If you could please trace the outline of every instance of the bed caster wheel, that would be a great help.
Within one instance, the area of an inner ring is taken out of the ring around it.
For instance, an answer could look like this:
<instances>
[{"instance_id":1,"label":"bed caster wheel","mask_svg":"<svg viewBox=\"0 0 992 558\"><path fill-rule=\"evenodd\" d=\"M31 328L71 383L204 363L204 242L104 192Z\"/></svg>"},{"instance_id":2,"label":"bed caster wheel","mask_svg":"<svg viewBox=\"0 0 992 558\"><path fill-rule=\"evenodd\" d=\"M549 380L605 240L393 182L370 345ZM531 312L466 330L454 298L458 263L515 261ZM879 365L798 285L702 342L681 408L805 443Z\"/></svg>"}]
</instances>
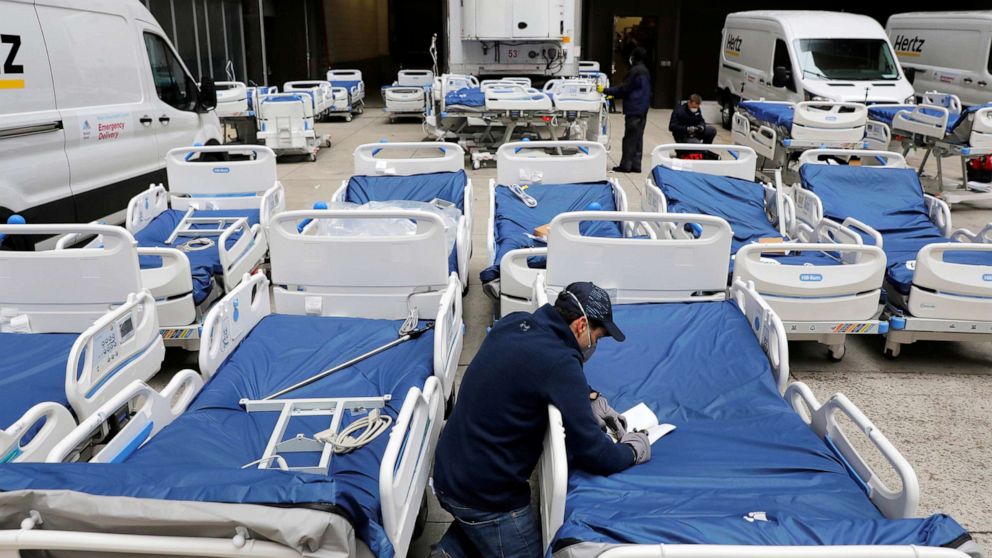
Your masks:
<instances>
[{"instance_id":1,"label":"bed caster wheel","mask_svg":"<svg viewBox=\"0 0 992 558\"><path fill-rule=\"evenodd\" d=\"M360 105L356 110L357 114L364 114L364 105Z\"/></svg>"},{"instance_id":2,"label":"bed caster wheel","mask_svg":"<svg viewBox=\"0 0 992 558\"><path fill-rule=\"evenodd\" d=\"M472 166L474 170L479 170L481 166L481 163L478 161L472 161Z\"/></svg>"},{"instance_id":3,"label":"bed caster wheel","mask_svg":"<svg viewBox=\"0 0 992 558\"><path fill-rule=\"evenodd\" d=\"M841 362L846 354L846 345L842 345L836 346L832 346L828 347L828 355L829 359L833 362Z\"/></svg>"},{"instance_id":4,"label":"bed caster wheel","mask_svg":"<svg viewBox=\"0 0 992 558\"><path fill-rule=\"evenodd\" d=\"M354 117L350 114L347 114L345 117L345 121L347 122L351 122L353 118Z\"/></svg>"},{"instance_id":5,"label":"bed caster wheel","mask_svg":"<svg viewBox=\"0 0 992 558\"><path fill-rule=\"evenodd\" d=\"M884 358L888 360L896 360L900 353L900 348L894 348L886 347L883 352Z\"/></svg>"},{"instance_id":6,"label":"bed caster wheel","mask_svg":"<svg viewBox=\"0 0 992 558\"><path fill-rule=\"evenodd\" d=\"M317 158L317 154L315 153L311 153L309 157L309 160L312 162L316 162Z\"/></svg>"}]
</instances>

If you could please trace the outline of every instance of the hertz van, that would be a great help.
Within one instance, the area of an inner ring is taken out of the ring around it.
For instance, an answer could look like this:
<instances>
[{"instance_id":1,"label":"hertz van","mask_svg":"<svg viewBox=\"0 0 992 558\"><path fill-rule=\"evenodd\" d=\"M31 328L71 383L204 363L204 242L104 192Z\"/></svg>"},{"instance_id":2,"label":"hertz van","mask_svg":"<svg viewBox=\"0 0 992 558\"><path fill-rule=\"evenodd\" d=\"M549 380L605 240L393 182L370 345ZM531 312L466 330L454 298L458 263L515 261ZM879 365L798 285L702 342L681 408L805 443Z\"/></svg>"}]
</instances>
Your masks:
<instances>
[{"instance_id":1,"label":"hertz van","mask_svg":"<svg viewBox=\"0 0 992 558\"><path fill-rule=\"evenodd\" d=\"M173 147L220 142L219 120L213 112L216 94L208 82L201 92L154 17L136 0L0 0L0 223L12 213L21 213L29 223L50 222L86 222L99 219L121 221L129 199L153 183L165 182L165 154Z\"/></svg>"},{"instance_id":2,"label":"hertz van","mask_svg":"<svg viewBox=\"0 0 992 558\"><path fill-rule=\"evenodd\" d=\"M992 101L992 11L927 12L897 14L890 17L887 24L887 30L896 54L914 86L917 95L921 96L928 91L937 91L958 96L964 105L977 105Z\"/></svg>"},{"instance_id":3,"label":"hertz van","mask_svg":"<svg viewBox=\"0 0 992 558\"><path fill-rule=\"evenodd\" d=\"M914 97L913 87L906 79L890 46L885 31L878 22L866 16L847 13L811 11L750 11L728 14L723 31L718 82L718 92L724 127L730 128L734 108L740 100L806 101L815 100L898 103L911 102Z\"/></svg>"}]
</instances>

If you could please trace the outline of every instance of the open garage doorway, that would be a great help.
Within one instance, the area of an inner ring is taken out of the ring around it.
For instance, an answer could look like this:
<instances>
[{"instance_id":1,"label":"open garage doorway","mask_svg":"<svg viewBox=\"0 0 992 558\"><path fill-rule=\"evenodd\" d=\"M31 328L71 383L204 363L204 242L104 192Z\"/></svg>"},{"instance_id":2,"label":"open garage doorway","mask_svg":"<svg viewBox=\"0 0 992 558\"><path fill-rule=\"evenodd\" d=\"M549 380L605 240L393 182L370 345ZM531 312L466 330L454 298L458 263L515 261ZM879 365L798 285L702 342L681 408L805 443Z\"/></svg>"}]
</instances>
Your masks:
<instances>
[{"instance_id":1,"label":"open garage doorway","mask_svg":"<svg viewBox=\"0 0 992 558\"><path fill-rule=\"evenodd\" d=\"M629 59L632 51L638 47L643 47L648 53L647 60L656 60L656 47L658 40L657 18L652 16L614 16L613 35L614 39L613 43L611 83L619 84L625 80L630 68Z\"/></svg>"}]
</instances>

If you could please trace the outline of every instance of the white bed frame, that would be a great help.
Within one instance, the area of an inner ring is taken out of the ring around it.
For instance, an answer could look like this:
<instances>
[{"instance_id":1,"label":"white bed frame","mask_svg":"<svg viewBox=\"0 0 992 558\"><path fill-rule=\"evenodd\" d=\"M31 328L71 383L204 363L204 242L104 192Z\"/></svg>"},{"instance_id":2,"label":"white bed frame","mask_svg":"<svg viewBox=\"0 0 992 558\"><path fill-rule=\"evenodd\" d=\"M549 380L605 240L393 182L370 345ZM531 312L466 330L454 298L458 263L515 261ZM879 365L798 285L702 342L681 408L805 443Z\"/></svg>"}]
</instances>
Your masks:
<instances>
[{"instance_id":1,"label":"white bed frame","mask_svg":"<svg viewBox=\"0 0 992 558\"><path fill-rule=\"evenodd\" d=\"M399 70L396 81L390 86L383 86L381 92L385 104L384 111L390 114L390 121L394 122L396 117L406 115L425 115L430 98L430 89L434 79L434 73L429 70Z\"/></svg>"},{"instance_id":2,"label":"white bed frame","mask_svg":"<svg viewBox=\"0 0 992 558\"><path fill-rule=\"evenodd\" d=\"M759 102L794 106L793 125L788 131L760 121L744 109L736 111L732 123L732 138L735 144L751 147L758 155L782 169L787 165L790 153L819 147L850 148L864 147L865 128L867 123L867 109L864 104L843 102L811 101L796 103L781 101L763 101Z\"/></svg>"},{"instance_id":3,"label":"white bed frame","mask_svg":"<svg viewBox=\"0 0 992 558\"><path fill-rule=\"evenodd\" d=\"M531 87L516 83L502 81L497 83L483 84L482 89L485 96L486 111L542 112L551 112L553 107L550 95Z\"/></svg>"},{"instance_id":4,"label":"white bed frame","mask_svg":"<svg viewBox=\"0 0 992 558\"><path fill-rule=\"evenodd\" d=\"M452 143L430 142L396 142L390 143L362 144L355 149L353 175L358 176L409 176L440 172L456 172L464 168L465 153L461 146ZM472 181L468 177L463 194L463 203L464 211L457 225L456 248L458 267L458 277L465 290L469 287L468 264L473 251L472 236L473 217L472 202ZM348 180L342 180L341 185L332 198L333 202L345 202L347 194ZM419 155L427 152L431 157L389 157L390 153L404 152L414 151Z\"/></svg>"},{"instance_id":5,"label":"white bed frame","mask_svg":"<svg viewBox=\"0 0 992 558\"><path fill-rule=\"evenodd\" d=\"M241 82L231 81L216 82L218 98L215 111L218 117L222 119L248 116L248 93L246 84Z\"/></svg>"},{"instance_id":6,"label":"white bed frame","mask_svg":"<svg viewBox=\"0 0 992 558\"><path fill-rule=\"evenodd\" d=\"M264 261L268 246L264 231L272 215L285 210L285 194L283 186L276 178L276 155L271 149L261 146L207 146L177 148L169 151L166 157L169 191L162 185L155 186L131 199L127 207L126 228L133 234L139 232L161 213L171 208L179 211L203 210L260 210L259 224L249 226L245 219L219 223L225 230L215 238L223 271L221 277L223 290L228 291L235 287L243 276L259 266ZM163 267L142 270L143 283L159 301L159 314L167 344L194 350L198 347L200 319L219 294L210 297L197 308L193 303L191 291L190 267L186 254L179 250L139 248L139 255L163 255ZM250 157L246 160L214 161L198 160L209 154ZM228 249L227 242L232 235L241 232L239 239ZM71 239L62 239L63 246Z\"/></svg>"},{"instance_id":7,"label":"white bed frame","mask_svg":"<svg viewBox=\"0 0 992 558\"><path fill-rule=\"evenodd\" d=\"M338 70L329 70L326 75L327 81L332 90L332 101L329 108L328 114L344 114L346 121L350 122L354 114L362 114L364 110L365 86L361 71L353 69L340 69ZM334 86L331 82L340 80L349 81L359 81L358 85L349 88Z\"/></svg>"},{"instance_id":8,"label":"white bed frame","mask_svg":"<svg viewBox=\"0 0 992 558\"><path fill-rule=\"evenodd\" d=\"M320 147L331 147L330 138L325 134L318 134L315 127L319 114L315 113L315 98L307 92L289 92L261 95L258 100L256 111L259 123L258 139L278 155L307 155L312 162L316 160ZM282 100L291 94L299 98L294 101Z\"/></svg>"},{"instance_id":9,"label":"white bed frame","mask_svg":"<svg viewBox=\"0 0 992 558\"><path fill-rule=\"evenodd\" d=\"M583 141L568 141L554 142L542 141L538 142L517 142L505 144L497 151L497 178L489 182L489 209L487 229L488 263L499 263L500 271L499 296L499 317L517 311L532 311L537 308L531 296L533 281L540 270L528 268L526 260L530 257L548 254L547 248L533 248L513 250L505 254L501 262L495 262L496 247L495 230L495 196L497 187L515 184L568 184L582 182L608 181L613 189L615 206L621 211L628 211L627 196L616 179L607 175L607 150L601 143Z\"/></svg>"},{"instance_id":10,"label":"white bed frame","mask_svg":"<svg viewBox=\"0 0 992 558\"><path fill-rule=\"evenodd\" d=\"M570 123L580 122L586 128L585 139L601 143L610 148L608 106L606 97L597 90L598 80L585 77L566 79L562 78L550 80L544 85L544 91L551 97L558 118Z\"/></svg>"},{"instance_id":11,"label":"white bed frame","mask_svg":"<svg viewBox=\"0 0 992 558\"><path fill-rule=\"evenodd\" d=\"M549 260L547 280L541 273L534 282L534 298L543 304L574 280L591 280L609 291L614 304L709 301L723 296L697 297L692 294L723 287L726 276L731 232L725 221L701 215L616 214L603 218L643 221L695 222L702 224L703 232L699 239L605 239L577 236L577 220L573 231L559 235L560 228L552 228L554 251L562 244L567 251L587 253L601 245L600 253L610 255L595 267L560 266ZM798 381L789 385L788 347L782 322L753 286L737 280L728 293L738 305L767 355L777 384L784 397L821 438L829 436L846 460L869 488L868 498L889 518L910 517L916 513L919 497L919 484L912 467L879 430L843 395L836 395L822 405L814 398L808 387ZM628 558L674 556L691 558L728 556L744 558L775 557L839 558L858 556L869 558L967 557L958 550L904 546L866 546L774 547L735 545L645 545L616 545L605 550L600 556ZM539 465L543 538L545 552L563 523L567 491L568 469L561 412L549 405L549 428L544 441L544 452ZM846 415L880 452L901 479L902 489L898 491L889 488L858 453L836 421L837 412ZM706 248L687 250L687 243L697 242ZM573 220L576 216L568 215L561 218ZM654 267L644 268L648 261Z\"/></svg>"},{"instance_id":12,"label":"white bed frame","mask_svg":"<svg viewBox=\"0 0 992 558\"><path fill-rule=\"evenodd\" d=\"M943 262L943 254L948 251L975 251L992 252L992 222L977 233L964 229L953 230L950 209L942 200L923 194L931 221L949 238L960 242L932 244L921 250L917 256L913 282L909 296L904 299L895 288L888 288L889 298L895 298L898 306L890 304L887 310L890 315L885 351L891 358L899 355L901 345L921 340L988 340L992 335L992 280L992 267ZM800 157L800 164L825 164L830 157L859 157L879 173L891 168L908 168L904 158L897 153L860 150L825 150L810 150ZM823 216L822 201L815 195L798 184L793 187L799 221L807 223ZM867 224L848 218L844 224L864 231L874 238L876 246L883 246L882 235Z\"/></svg>"},{"instance_id":13,"label":"white bed frame","mask_svg":"<svg viewBox=\"0 0 992 558\"><path fill-rule=\"evenodd\" d=\"M284 93L296 93L309 95L313 103L314 118L318 120L327 115L331 108L333 95L330 84L321 80L299 80L285 83L283 87Z\"/></svg>"},{"instance_id":14,"label":"white bed frame","mask_svg":"<svg viewBox=\"0 0 992 558\"><path fill-rule=\"evenodd\" d=\"M789 253L830 251L838 254L843 265L787 265L761 255L783 251L774 244L754 244L742 247L734 257L735 263L732 283L737 280L752 283L783 320L791 340L812 340L828 346L831 359L840 360L845 355L845 337L850 334L876 334L885 332L888 325L878 319L881 309L879 305L886 261L884 252L878 246L865 246L860 236L852 229L822 217L811 226L797 223L795 205L781 183L781 171L775 171L776 187L764 184L766 212L777 217L776 226L785 238ZM668 144L656 147L652 154L652 168L660 165L673 170L684 170L756 181L756 154L751 148L731 145ZM667 198L649 175L645 188L645 205L649 210L667 212ZM717 155L717 160L689 160L676 158L677 151L709 152ZM677 228L665 231L671 236L688 235ZM797 242L787 237L798 230Z\"/></svg>"}]
</instances>

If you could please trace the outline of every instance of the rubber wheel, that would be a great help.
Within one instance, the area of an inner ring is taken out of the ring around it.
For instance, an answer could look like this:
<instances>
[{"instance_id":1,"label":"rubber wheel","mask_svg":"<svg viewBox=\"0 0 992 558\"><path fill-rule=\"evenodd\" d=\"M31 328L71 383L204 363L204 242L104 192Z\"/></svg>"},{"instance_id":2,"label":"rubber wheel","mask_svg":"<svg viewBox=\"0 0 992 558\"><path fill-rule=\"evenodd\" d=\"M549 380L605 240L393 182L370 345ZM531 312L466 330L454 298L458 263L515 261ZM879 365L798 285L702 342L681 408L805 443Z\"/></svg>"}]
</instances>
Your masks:
<instances>
[{"instance_id":1,"label":"rubber wheel","mask_svg":"<svg viewBox=\"0 0 992 558\"><path fill-rule=\"evenodd\" d=\"M345 117L345 121L347 122L351 122L353 118L354 117L350 114L347 114Z\"/></svg>"},{"instance_id":2,"label":"rubber wheel","mask_svg":"<svg viewBox=\"0 0 992 558\"><path fill-rule=\"evenodd\" d=\"M883 354L884 358L887 360L896 360L898 356L895 352L890 349L884 349Z\"/></svg>"},{"instance_id":3,"label":"rubber wheel","mask_svg":"<svg viewBox=\"0 0 992 558\"><path fill-rule=\"evenodd\" d=\"M832 349L828 349L828 358L833 362L841 362L846 354L846 346L842 346L841 350L837 353Z\"/></svg>"},{"instance_id":4,"label":"rubber wheel","mask_svg":"<svg viewBox=\"0 0 992 558\"><path fill-rule=\"evenodd\" d=\"M309 160L312 162L316 162L317 158L317 157L316 153L311 153L309 157Z\"/></svg>"},{"instance_id":5,"label":"rubber wheel","mask_svg":"<svg viewBox=\"0 0 992 558\"><path fill-rule=\"evenodd\" d=\"M721 107L721 121L722 127L726 130L732 130L733 117L735 110L735 103L733 98L725 100Z\"/></svg>"}]
</instances>

